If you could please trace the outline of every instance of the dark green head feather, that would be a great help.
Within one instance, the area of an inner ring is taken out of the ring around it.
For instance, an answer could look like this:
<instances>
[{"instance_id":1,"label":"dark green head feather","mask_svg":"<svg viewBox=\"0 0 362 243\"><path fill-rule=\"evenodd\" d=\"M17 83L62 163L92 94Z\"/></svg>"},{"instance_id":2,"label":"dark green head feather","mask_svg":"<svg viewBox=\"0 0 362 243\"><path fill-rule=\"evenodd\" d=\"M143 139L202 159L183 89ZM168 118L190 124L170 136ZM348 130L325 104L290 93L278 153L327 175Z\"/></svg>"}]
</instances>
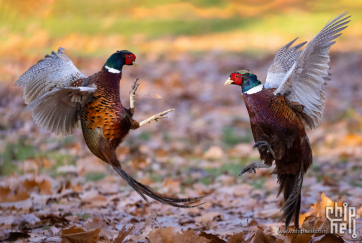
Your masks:
<instances>
[{"instance_id":1,"label":"dark green head feather","mask_svg":"<svg viewBox=\"0 0 362 243\"><path fill-rule=\"evenodd\" d=\"M124 65L133 65L136 57L135 56L134 54L126 50L121 50L123 51L118 51L110 56L104 65L108 67L107 69L109 68L117 70L120 72L122 71L123 64Z\"/></svg>"}]
</instances>

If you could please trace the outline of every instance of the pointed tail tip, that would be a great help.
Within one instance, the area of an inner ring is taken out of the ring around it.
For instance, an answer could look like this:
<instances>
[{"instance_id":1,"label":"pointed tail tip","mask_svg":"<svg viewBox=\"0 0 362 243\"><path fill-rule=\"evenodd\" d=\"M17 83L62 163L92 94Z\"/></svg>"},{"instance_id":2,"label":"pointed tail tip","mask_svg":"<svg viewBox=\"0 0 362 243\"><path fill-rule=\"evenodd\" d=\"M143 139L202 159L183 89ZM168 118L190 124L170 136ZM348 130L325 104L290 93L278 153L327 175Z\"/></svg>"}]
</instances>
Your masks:
<instances>
[{"instance_id":1,"label":"pointed tail tip","mask_svg":"<svg viewBox=\"0 0 362 243\"><path fill-rule=\"evenodd\" d=\"M149 197L163 204L175 207L182 208L190 208L197 207L207 202L203 202L195 205L188 205L188 204L200 201L202 199L210 195L212 193L198 197L192 198L175 198L167 197L166 195L159 193L155 191L151 188L139 182L126 173L121 167L118 167L114 166L114 168L117 172L135 191L148 203L150 203L147 197Z\"/></svg>"}]
</instances>

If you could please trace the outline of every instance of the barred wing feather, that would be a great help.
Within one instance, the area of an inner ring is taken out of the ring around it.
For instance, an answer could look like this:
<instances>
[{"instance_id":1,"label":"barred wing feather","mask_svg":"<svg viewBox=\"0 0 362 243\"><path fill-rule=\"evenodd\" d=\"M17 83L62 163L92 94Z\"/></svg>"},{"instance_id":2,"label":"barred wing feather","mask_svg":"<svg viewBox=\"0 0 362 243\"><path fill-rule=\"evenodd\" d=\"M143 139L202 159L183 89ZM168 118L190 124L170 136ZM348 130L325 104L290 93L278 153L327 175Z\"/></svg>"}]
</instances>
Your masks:
<instances>
[{"instance_id":1,"label":"barred wing feather","mask_svg":"<svg viewBox=\"0 0 362 243\"><path fill-rule=\"evenodd\" d=\"M298 56L296 60L284 76L282 82L277 87L273 86L272 87L277 88L274 92L275 95L282 95L292 102L298 102L304 106L303 113L304 113L303 120L306 126L313 130L318 125L321 119L324 108L325 96L322 86L327 78L328 74L329 66L328 64L330 60L329 55L329 49L335 42L334 40L341 35L341 31L348 27L345 25L351 21L347 20L350 16L345 17L349 12L345 12L327 23L325 27L313 38Z\"/></svg>"},{"instance_id":2,"label":"barred wing feather","mask_svg":"<svg viewBox=\"0 0 362 243\"><path fill-rule=\"evenodd\" d=\"M25 103L28 104L37 98L56 87L60 88L65 87L69 87L71 83L82 78L86 78L74 65L68 56L67 56L62 52L63 48L60 47L57 53L53 51L50 55L46 55L44 59L41 60L24 73L16 82L14 85L24 87L24 95Z\"/></svg>"},{"instance_id":3,"label":"barred wing feather","mask_svg":"<svg viewBox=\"0 0 362 243\"><path fill-rule=\"evenodd\" d=\"M80 81L86 78L73 64L71 60L62 51L61 46L57 52L53 52L26 71L17 81L14 85L24 87L24 95L25 103L28 105L24 111L32 111L32 116L36 124L53 133L66 135L71 135L76 127L79 119L79 112L81 108L92 96L97 87L69 87L75 80L79 84L84 83Z\"/></svg>"},{"instance_id":4,"label":"barred wing feather","mask_svg":"<svg viewBox=\"0 0 362 243\"><path fill-rule=\"evenodd\" d=\"M77 126L79 118L79 113L82 106L93 96L90 95L96 91L96 87L69 87L65 88L55 88L51 91L36 99L27 106L26 110L33 110L32 116L36 124L50 132L57 134L57 135L61 133L65 136L73 134L75 129Z\"/></svg>"},{"instance_id":5,"label":"barred wing feather","mask_svg":"<svg viewBox=\"0 0 362 243\"><path fill-rule=\"evenodd\" d=\"M290 48L298 38L297 38L287 44L280 49L274 59L274 60L273 64L269 67L266 80L265 87L265 88L269 89L274 88L278 88L281 83L283 80L286 74L293 65L302 51L297 51L304 46L307 42L304 42L297 45L291 48Z\"/></svg>"}]
</instances>

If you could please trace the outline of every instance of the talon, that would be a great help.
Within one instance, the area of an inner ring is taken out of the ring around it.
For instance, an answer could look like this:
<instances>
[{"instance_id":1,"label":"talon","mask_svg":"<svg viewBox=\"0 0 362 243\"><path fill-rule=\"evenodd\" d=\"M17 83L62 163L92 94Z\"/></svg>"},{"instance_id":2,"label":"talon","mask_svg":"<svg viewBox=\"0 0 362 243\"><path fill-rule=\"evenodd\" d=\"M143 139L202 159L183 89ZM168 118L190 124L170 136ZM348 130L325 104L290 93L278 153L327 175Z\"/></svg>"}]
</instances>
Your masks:
<instances>
[{"instance_id":1,"label":"talon","mask_svg":"<svg viewBox=\"0 0 362 243\"><path fill-rule=\"evenodd\" d=\"M130 91L130 95L135 95L135 93L140 84L137 83L139 79L139 77L137 77L134 82L132 86Z\"/></svg>"},{"instance_id":2,"label":"talon","mask_svg":"<svg viewBox=\"0 0 362 243\"><path fill-rule=\"evenodd\" d=\"M134 108L134 104L135 102L134 98L136 95L137 88L138 88L140 84L138 83L137 83L139 79L139 77L137 77L134 82L129 93L130 97L130 108L132 109Z\"/></svg>"},{"instance_id":3,"label":"talon","mask_svg":"<svg viewBox=\"0 0 362 243\"><path fill-rule=\"evenodd\" d=\"M265 164L259 163L253 163L249 165L244 168L239 175L240 176L246 172L250 173L248 174L254 174L252 173L256 174L256 169L265 168L269 168L270 166Z\"/></svg>"}]
</instances>

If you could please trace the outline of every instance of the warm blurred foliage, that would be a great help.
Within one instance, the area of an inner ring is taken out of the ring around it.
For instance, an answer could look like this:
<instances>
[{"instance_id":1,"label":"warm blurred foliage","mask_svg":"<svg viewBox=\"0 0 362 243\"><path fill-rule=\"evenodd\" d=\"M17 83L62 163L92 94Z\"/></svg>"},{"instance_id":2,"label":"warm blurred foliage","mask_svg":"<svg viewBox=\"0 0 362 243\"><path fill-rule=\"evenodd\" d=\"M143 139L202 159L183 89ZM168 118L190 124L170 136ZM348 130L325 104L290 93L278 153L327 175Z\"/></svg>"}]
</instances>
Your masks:
<instances>
[{"instance_id":1,"label":"warm blurred foliage","mask_svg":"<svg viewBox=\"0 0 362 243\"><path fill-rule=\"evenodd\" d=\"M353 14L352 23L331 51L345 52L360 51L362 47L362 2L357 0L334 1L332 5L329 0L318 1L272 0L243 1L203 0L186 1L178 0L167 1L159 0L150 1L144 0L121 1L109 0L65 0L61 1L49 0L30 1L24 0L0 0L0 80L11 80L20 73L13 71L13 65L19 65L19 60L34 62L42 56L61 46L67 50L68 56L81 58L98 57L105 58L116 50L127 49L137 54L144 53L175 55L186 51L197 52L219 51L226 52L241 52L253 55L262 55L275 53L282 45L298 36L301 37L301 41L310 40L324 25L331 17L348 10ZM26 70L23 65L20 70Z\"/></svg>"},{"instance_id":2,"label":"warm blurred foliage","mask_svg":"<svg viewBox=\"0 0 362 243\"><path fill-rule=\"evenodd\" d=\"M308 40L320 30L329 18L347 10L351 11L353 18L353 25L345 31L338 44L334 47L334 51L347 51L360 50L362 45L362 17L360 13L362 9L362 2L357 0L336 1L332 4L329 0L317 1L277 0L246 0L242 1L204 0L185 1L179 0L166 1L160 0L149 1L145 0L122 1L108 0L66 0L62 1L48 0L31 1L23 0L0 0L1 15L0 20L0 57L32 57L37 56L61 46L67 49L72 53L80 56L99 55L107 55L117 49L130 49L136 52L197 51L219 50L224 51L243 51L255 53L274 52L283 44L299 35L302 40Z\"/></svg>"}]
</instances>

